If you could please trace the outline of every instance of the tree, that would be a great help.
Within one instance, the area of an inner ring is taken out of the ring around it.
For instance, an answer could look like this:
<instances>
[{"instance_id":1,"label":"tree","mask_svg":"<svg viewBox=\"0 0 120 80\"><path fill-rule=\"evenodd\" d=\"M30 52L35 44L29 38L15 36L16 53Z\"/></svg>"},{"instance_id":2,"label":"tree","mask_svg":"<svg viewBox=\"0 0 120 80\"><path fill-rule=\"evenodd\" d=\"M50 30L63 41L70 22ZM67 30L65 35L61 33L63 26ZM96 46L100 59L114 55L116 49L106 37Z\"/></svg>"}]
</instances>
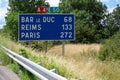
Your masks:
<instances>
[{"instance_id":1,"label":"tree","mask_svg":"<svg viewBox=\"0 0 120 80\"><path fill-rule=\"evenodd\" d=\"M99 54L99 58L102 60L112 60L119 59L120 61L120 6L119 5L112 11L114 12L110 13L107 15L105 20L104 21L104 25L103 23L104 27L105 27L103 33L104 31L103 35L109 38L110 36L110 39L105 40L104 44L101 48Z\"/></svg>"},{"instance_id":2,"label":"tree","mask_svg":"<svg viewBox=\"0 0 120 80\"><path fill-rule=\"evenodd\" d=\"M104 19L107 7L97 0L64 0L60 5L62 11L60 12L65 13L71 13L75 14L75 26L76 38L75 42L81 42L85 43L98 42L101 37L101 35L100 31L103 27L101 23L102 19Z\"/></svg>"},{"instance_id":3,"label":"tree","mask_svg":"<svg viewBox=\"0 0 120 80\"><path fill-rule=\"evenodd\" d=\"M112 13L108 13L103 21L103 24L102 22L104 29L103 27L102 33L102 37L103 39L108 38L115 34L115 33L119 31L120 27L120 8L118 5L113 11Z\"/></svg>"},{"instance_id":4,"label":"tree","mask_svg":"<svg viewBox=\"0 0 120 80\"><path fill-rule=\"evenodd\" d=\"M116 27L119 27L120 29L120 6L118 4L117 7L114 9L113 13L113 17Z\"/></svg>"},{"instance_id":5,"label":"tree","mask_svg":"<svg viewBox=\"0 0 120 80\"><path fill-rule=\"evenodd\" d=\"M40 5L44 6L45 4L45 0L9 0L9 4L10 8L9 12L14 12L15 11L21 13L35 13L36 9L36 6L42 6Z\"/></svg>"},{"instance_id":6,"label":"tree","mask_svg":"<svg viewBox=\"0 0 120 80\"><path fill-rule=\"evenodd\" d=\"M6 27L5 25L3 29L4 31L12 40L17 41L18 37L18 12L11 12L6 18Z\"/></svg>"},{"instance_id":7,"label":"tree","mask_svg":"<svg viewBox=\"0 0 120 80\"><path fill-rule=\"evenodd\" d=\"M10 36L11 39L15 41L19 40L18 39L18 15L21 13L35 13L36 9L36 6L45 5L45 0L9 0L9 7L11 7L7 10L10 12L7 13L7 17L5 18L6 22L6 24L3 30L3 32L7 34L9 36Z\"/></svg>"}]
</instances>

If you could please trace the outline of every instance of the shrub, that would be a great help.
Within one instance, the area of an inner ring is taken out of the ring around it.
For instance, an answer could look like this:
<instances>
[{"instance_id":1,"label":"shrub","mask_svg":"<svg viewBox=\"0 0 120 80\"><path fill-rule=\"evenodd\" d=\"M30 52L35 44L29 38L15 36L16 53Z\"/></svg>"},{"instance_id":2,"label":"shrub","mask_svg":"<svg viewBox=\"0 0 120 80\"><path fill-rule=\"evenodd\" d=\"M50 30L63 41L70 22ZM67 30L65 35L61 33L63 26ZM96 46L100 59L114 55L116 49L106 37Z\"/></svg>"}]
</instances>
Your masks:
<instances>
[{"instance_id":1,"label":"shrub","mask_svg":"<svg viewBox=\"0 0 120 80\"><path fill-rule=\"evenodd\" d=\"M24 57L28 58L28 57L27 53L25 49L21 48L20 50L19 48L20 55L24 56Z\"/></svg>"},{"instance_id":2,"label":"shrub","mask_svg":"<svg viewBox=\"0 0 120 80\"><path fill-rule=\"evenodd\" d=\"M102 47L100 50L99 54L99 58L102 60L111 60L116 59L114 60L119 59L120 61L120 31L118 32L113 36L109 39L105 41L104 45Z\"/></svg>"}]
</instances>

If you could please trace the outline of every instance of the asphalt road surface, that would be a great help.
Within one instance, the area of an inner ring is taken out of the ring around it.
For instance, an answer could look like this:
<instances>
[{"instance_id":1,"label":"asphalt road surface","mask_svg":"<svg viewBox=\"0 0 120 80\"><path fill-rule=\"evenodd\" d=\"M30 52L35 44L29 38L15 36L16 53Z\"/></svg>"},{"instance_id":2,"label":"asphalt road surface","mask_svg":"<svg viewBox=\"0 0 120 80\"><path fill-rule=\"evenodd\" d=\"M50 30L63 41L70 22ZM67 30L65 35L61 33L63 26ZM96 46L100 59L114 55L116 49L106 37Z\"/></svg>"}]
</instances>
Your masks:
<instances>
[{"instance_id":1,"label":"asphalt road surface","mask_svg":"<svg viewBox=\"0 0 120 80\"><path fill-rule=\"evenodd\" d=\"M0 65L0 80L20 80L18 76L12 71L7 68L7 67Z\"/></svg>"}]
</instances>

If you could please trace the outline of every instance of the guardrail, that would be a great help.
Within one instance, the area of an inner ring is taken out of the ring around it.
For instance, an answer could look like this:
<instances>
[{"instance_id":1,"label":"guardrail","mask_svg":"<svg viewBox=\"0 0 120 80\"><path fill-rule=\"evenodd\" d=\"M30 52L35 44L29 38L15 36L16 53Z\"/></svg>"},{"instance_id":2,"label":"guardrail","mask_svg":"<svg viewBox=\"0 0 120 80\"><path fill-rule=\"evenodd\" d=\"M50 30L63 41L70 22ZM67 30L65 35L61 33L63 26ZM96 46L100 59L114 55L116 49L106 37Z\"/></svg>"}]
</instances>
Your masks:
<instances>
[{"instance_id":1,"label":"guardrail","mask_svg":"<svg viewBox=\"0 0 120 80\"><path fill-rule=\"evenodd\" d=\"M1 46L6 52L9 57L10 57L15 61L25 68L33 74L35 75L42 80L67 80L67 79L53 72L51 71L53 70L49 70L45 68L44 67L37 64L33 62L28 59L27 59L24 57L17 54L9 49L5 48L7 47Z\"/></svg>"}]
</instances>

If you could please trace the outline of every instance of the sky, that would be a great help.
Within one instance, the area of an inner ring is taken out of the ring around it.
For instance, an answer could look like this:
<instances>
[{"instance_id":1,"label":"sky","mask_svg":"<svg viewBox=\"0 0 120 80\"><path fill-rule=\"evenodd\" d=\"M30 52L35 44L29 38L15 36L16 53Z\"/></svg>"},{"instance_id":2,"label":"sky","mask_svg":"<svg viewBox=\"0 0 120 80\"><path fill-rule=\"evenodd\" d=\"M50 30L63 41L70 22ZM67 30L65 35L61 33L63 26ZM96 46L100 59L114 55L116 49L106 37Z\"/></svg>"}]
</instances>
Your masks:
<instances>
[{"instance_id":1,"label":"sky","mask_svg":"<svg viewBox=\"0 0 120 80\"><path fill-rule=\"evenodd\" d=\"M8 0L0 0L0 30L3 26L4 25L6 24L4 17L6 16L8 5ZM118 3L120 6L120 0L100 0L102 3L107 5L109 13L110 11L111 13L116 6ZM45 0L50 3L50 6L58 6L59 2L59 0Z\"/></svg>"},{"instance_id":2,"label":"sky","mask_svg":"<svg viewBox=\"0 0 120 80\"><path fill-rule=\"evenodd\" d=\"M4 24L5 26L5 21L4 17L6 16L8 4L8 0L0 0L0 30L3 26Z\"/></svg>"},{"instance_id":3,"label":"sky","mask_svg":"<svg viewBox=\"0 0 120 80\"><path fill-rule=\"evenodd\" d=\"M109 13L110 11L111 13L116 6L118 3L120 6L120 0L101 0L102 3L107 5Z\"/></svg>"}]
</instances>

